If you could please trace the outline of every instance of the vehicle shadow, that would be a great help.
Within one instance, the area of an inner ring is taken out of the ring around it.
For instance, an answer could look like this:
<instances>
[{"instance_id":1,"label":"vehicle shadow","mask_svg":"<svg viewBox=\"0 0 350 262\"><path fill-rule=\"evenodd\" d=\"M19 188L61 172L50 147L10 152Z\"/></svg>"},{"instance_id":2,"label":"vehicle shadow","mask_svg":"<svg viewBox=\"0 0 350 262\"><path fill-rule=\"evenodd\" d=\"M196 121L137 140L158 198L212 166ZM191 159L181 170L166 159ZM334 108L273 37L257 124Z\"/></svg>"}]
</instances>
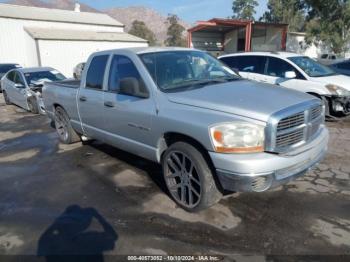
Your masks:
<instances>
[{"instance_id":1,"label":"vehicle shadow","mask_svg":"<svg viewBox=\"0 0 350 262\"><path fill-rule=\"evenodd\" d=\"M106 154L113 158L123 162L132 167L144 171L151 179L164 193L168 194L168 190L166 184L164 180L161 166L158 164L135 155L114 147L99 141L95 141L88 144L93 148Z\"/></svg>"},{"instance_id":2,"label":"vehicle shadow","mask_svg":"<svg viewBox=\"0 0 350 262\"><path fill-rule=\"evenodd\" d=\"M82 208L77 205L71 205L50 225L40 237L38 242L37 255L40 257L45 257L47 262L63 261L67 262L74 261L104 261L103 252L114 249L118 236L113 228L102 216L95 208ZM97 229L102 227L102 231Z\"/></svg>"}]
</instances>

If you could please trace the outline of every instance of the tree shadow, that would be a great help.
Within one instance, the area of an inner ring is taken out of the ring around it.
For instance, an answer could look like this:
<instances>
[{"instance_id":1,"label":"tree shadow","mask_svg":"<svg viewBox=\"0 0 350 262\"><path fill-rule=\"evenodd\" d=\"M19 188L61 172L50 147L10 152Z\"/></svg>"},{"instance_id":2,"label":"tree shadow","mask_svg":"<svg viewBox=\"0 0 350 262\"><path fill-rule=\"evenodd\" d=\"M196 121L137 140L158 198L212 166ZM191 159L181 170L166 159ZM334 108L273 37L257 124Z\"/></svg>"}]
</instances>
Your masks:
<instances>
[{"instance_id":1,"label":"tree shadow","mask_svg":"<svg viewBox=\"0 0 350 262\"><path fill-rule=\"evenodd\" d=\"M37 255L40 257L45 257L47 262L66 261L64 262L77 261L104 261L103 252L114 249L118 236L113 228L99 213L95 208L82 208L77 205L71 205L57 218L51 226L49 226L39 239L38 244ZM97 229L102 227L102 231Z\"/></svg>"}]
</instances>

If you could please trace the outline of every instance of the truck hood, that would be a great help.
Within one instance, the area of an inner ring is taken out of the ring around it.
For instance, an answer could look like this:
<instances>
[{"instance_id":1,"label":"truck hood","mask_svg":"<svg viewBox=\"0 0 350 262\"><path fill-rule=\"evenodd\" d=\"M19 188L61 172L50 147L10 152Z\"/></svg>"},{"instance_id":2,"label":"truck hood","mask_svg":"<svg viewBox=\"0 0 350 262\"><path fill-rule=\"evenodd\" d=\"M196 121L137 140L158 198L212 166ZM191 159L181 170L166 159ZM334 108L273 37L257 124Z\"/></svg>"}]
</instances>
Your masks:
<instances>
[{"instance_id":1,"label":"truck hood","mask_svg":"<svg viewBox=\"0 0 350 262\"><path fill-rule=\"evenodd\" d=\"M342 87L347 90L350 91L350 78L349 76L338 74L340 75L335 75L323 77L311 77L312 81L322 83L326 84L324 85L331 84L336 85Z\"/></svg>"},{"instance_id":2,"label":"truck hood","mask_svg":"<svg viewBox=\"0 0 350 262\"><path fill-rule=\"evenodd\" d=\"M237 81L210 85L196 89L173 93L166 93L170 102L181 104L203 108L218 111L224 112L241 116L266 122L271 114L286 108L312 99L312 96L297 91L291 90L278 86L268 85L246 80Z\"/></svg>"}]
</instances>

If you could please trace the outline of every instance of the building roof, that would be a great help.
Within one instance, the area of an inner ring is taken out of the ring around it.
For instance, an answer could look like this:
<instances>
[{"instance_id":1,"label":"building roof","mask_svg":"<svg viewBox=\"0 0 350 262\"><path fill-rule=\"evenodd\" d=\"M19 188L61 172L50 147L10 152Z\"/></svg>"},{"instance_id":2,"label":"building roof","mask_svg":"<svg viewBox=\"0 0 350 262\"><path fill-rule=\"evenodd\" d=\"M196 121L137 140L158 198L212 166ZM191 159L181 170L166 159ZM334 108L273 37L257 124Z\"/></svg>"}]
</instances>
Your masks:
<instances>
[{"instance_id":1,"label":"building roof","mask_svg":"<svg viewBox=\"0 0 350 262\"><path fill-rule=\"evenodd\" d=\"M61 40L84 41L98 41L121 42L136 42L147 43L147 40L122 32L104 32L73 30L62 29L58 29L30 27L24 27L24 30L30 34L34 39L47 40Z\"/></svg>"},{"instance_id":2,"label":"building roof","mask_svg":"<svg viewBox=\"0 0 350 262\"><path fill-rule=\"evenodd\" d=\"M73 23L84 24L99 25L112 26L123 27L124 25L106 14L100 13L83 12L79 12L64 10L44 8L32 7L15 5L5 4L0 4L0 17L31 20L48 21L56 22Z\"/></svg>"}]
</instances>

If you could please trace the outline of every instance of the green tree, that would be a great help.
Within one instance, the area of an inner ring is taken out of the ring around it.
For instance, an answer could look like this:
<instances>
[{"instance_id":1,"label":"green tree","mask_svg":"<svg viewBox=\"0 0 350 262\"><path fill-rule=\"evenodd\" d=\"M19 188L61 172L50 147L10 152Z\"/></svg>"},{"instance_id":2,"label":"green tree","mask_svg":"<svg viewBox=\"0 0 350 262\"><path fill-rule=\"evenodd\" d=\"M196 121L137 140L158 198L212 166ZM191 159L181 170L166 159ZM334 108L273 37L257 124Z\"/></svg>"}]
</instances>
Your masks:
<instances>
[{"instance_id":1,"label":"green tree","mask_svg":"<svg viewBox=\"0 0 350 262\"><path fill-rule=\"evenodd\" d=\"M254 20L254 16L256 13L255 9L258 5L258 2L255 0L234 0L232 6L233 14L232 18L237 19L241 19Z\"/></svg>"},{"instance_id":2,"label":"green tree","mask_svg":"<svg viewBox=\"0 0 350 262\"><path fill-rule=\"evenodd\" d=\"M184 35L185 28L181 25L179 24L179 20L178 16L173 14L169 14L167 20L167 24L169 24L169 26L167 32L167 38L165 41L165 45L170 46L178 46L182 47L186 46L186 40L185 40L183 35Z\"/></svg>"},{"instance_id":3,"label":"green tree","mask_svg":"<svg viewBox=\"0 0 350 262\"><path fill-rule=\"evenodd\" d=\"M155 35L146 25L143 21L135 20L134 20L132 24L131 28L129 31L130 34L137 36L144 39L148 40L150 46L152 46L156 45L157 41Z\"/></svg>"},{"instance_id":4,"label":"green tree","mask_svg":"<svg viewBox=\"0 0 350 262\"><path fill-rule=\"evenodd\" d=\"M263 15L260 19L260 21L275 23L285 23L289 24L289 31L303 31L305 24L305 6L303 1L297 0L269 0L267 6L268 9Z\"/></svg>"},{"instance_id":5,"label":"green tree","mask_svg":"<svg viewBox=\"0 0 350 262\"><path fill-rule=\"evenodd\" d=\"M308 14L308 22L306 28L307 35L306 39L308 43L313 43L317 45L321 43L331 49L334 53L339 54L346 52L349 48L348 44L350 40L350 0L329 0L325 1L313 0L305 0L309 11Z\"/></svg>"}]
</instances>

